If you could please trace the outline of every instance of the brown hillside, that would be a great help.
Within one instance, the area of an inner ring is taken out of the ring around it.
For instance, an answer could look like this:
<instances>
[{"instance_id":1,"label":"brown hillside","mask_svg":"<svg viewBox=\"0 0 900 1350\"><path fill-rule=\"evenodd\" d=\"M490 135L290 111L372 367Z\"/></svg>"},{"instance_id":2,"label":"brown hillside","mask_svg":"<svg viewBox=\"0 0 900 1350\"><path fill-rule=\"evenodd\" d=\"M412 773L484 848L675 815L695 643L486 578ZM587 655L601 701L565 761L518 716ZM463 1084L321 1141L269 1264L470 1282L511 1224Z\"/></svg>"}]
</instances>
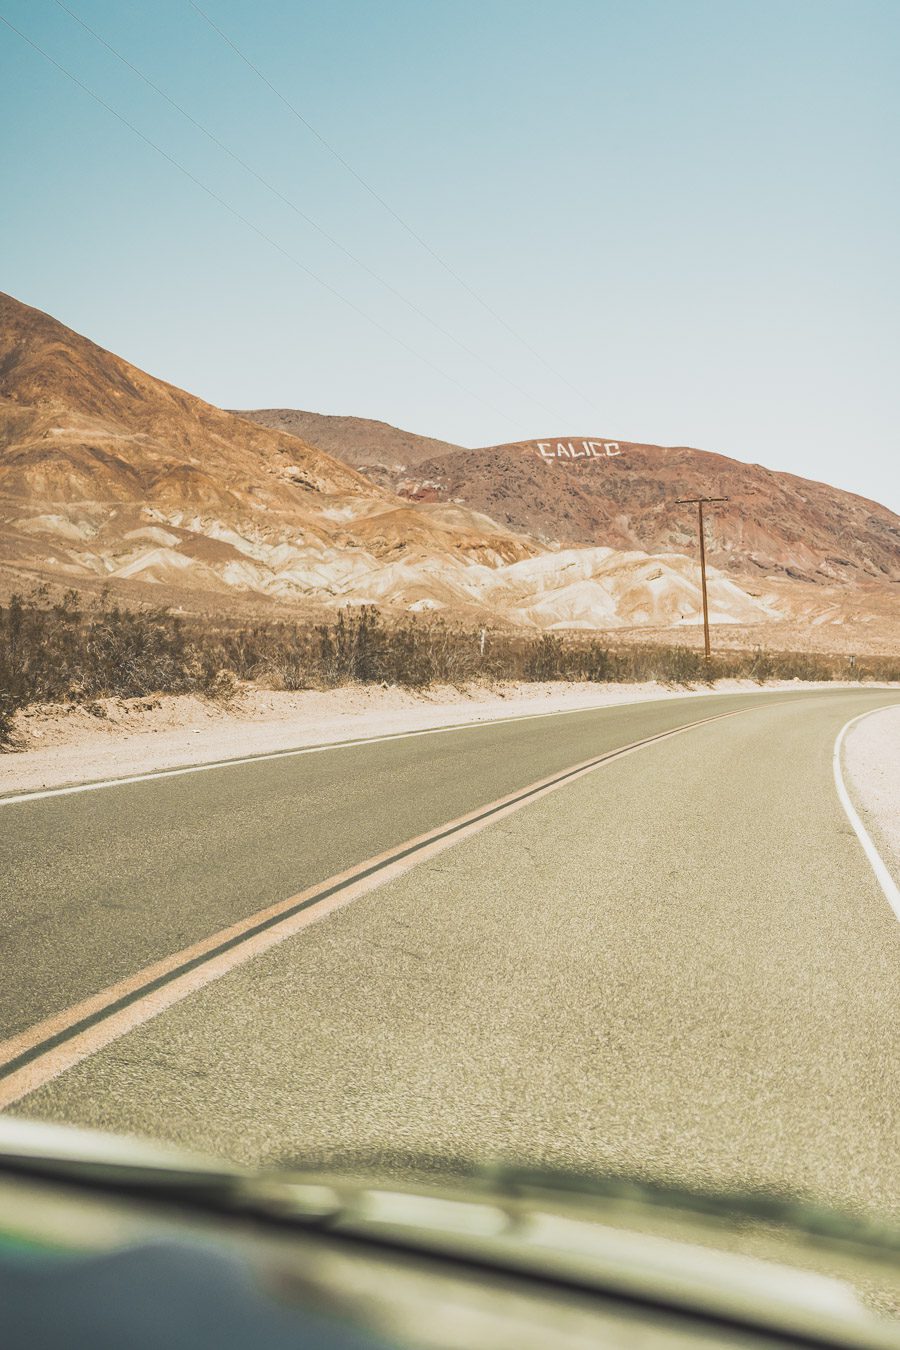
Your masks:
<instances>
[{"instance_id":1,"label":"brown hillside","mask_svg":"<svg viewBox=\"0 0 900 1350\"><path fill-rule=\"evenodd\" d=\"M0 294L0 561L5 589L44 578L66 584L103 582L119 589L156 587L167 597L252 592L271 600L326 605L352 600L427 607L435 603L481 604L454 575L474 566L502 566L534 555L537 546L478 514L453 506L417 507L298 437L230 414L144 372L39 311Z\"/></svg>"},{"instance_id":2,"label":"brown hillside","mask_svg":"<svg viewBox=\"0 0 900 1350\"><path fill-rule=\"evenodd\" d=\"M869 580L900 581L900 517L876 503L828 485L687 447L667 447L621 442L618 455L570 458L556 449L582 451L584 437L542 442L554 458L544 459L533 441L433 457L417 465L416 477L438 485L437 497L463 501L513 528L529 531L543 539L578 544L600 543L617 548L694 552L697 544L695 508L675 506L678 497L726 496L729 502L715 508L709 523L713 563L741 575L762 571L828 584ZM415 493L415 481L406 483L405 491Z\"/></svg>"},{"instance_id":3,"label":"brown hillside","mask_svg":"<svg viewBox=\"0 0 900 1350\"><path fill-rule=\"evenodd\" d=\"M691 627L700 619L700 593L692 514L673 505L677 494L704 492L732 498L711 522L713 570L709 588L712 623L755 629L760 638L787 619L824 633L850 622L871 641L890 631L900 594L900 521L887 510L837 490L695 450L623 444L619 454L541 456L533 444L466 450L365 420L272 414L273 428L214 407L138 369L34 309L0 296L0 591L45 580L203 608L285 604L318 613L349 601L417 612L444 611L452 617L544 628ZM325 446L361 463L366 474L328 454ZM283 429L284 422L317 438L315 445Z\"/></svg>"},{"instance_id":4,"label":"brown hillside","mask_svg":"<svg viewBox=\"0 0 900 1350\"><path fill-rule=\"evenodd\" d=\"M147 374L42 313L0 293L0 497L139 502L157 499L291 511L299 493L351 493L365 497L379 496L370 483L353 470L295 438L251 424Z\"/></svg>"},{"instance_id":5,"label":"brown hillside","mask_svg":"<svg viewBox=\"0 0 900 1350\"><path fill-rule=\"evenodd\" d=\"M425 459L459 450L456 445L402 430L384 422L357 417L325 415L294 409L261 409L243 411L235 410L236 415L265 426L298 436L309 444L355 467L365 467L367 473L377 465L391 470L416 464Z\"/></svg>"},{"instance_id":6,"label":"brown hillside","mask_svg":"<svg viewBox=\"0 0 900 1350\"><path fill-rule=\"evenodd\" d=\"M389 428L399 453L406 435L410 452L391 469L377 452L384 424L352 419L326 419L329 423L328 452L362 468L373 480L415 501L453 501L484 513L509 528L554 544L697 554L696 511L674 505L678 497L725 496L730 499L710 516L711 559L717 566L750 578L764 574L821 585L900 581L900 517L879 504L831 486L697 449L571 437L505 444L476 449L448 445L438 453L426 454L427 441ZM292 413L281 410L245 415L288 426ZM301 424L315 430L315 415L301 413ZM349 424L346 442L342 442L344 420ZM607 444L619 452L606 455Z\"/></svg>"}]
</instances>

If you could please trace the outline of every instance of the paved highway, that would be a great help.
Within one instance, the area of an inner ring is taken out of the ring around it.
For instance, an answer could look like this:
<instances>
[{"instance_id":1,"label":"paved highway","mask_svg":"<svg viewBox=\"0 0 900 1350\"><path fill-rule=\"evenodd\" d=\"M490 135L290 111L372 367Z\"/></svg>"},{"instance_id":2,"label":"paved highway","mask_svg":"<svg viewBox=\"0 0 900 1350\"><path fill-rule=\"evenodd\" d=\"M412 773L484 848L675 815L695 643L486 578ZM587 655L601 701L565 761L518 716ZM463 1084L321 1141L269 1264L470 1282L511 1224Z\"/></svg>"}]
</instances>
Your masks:
<instances>
[{"instance_id":1,"label":"paved highway","mask_svg":"<svg viewBox=\"0 0 900 1350\"><path fill-rule=\"evenodd\" d=\"M0 806L2 849L2 1035L28 1040L30 1026L49 1017L55 1034L28 1051L36 1065L66 1042L66 1009L124 980L133 1029L13 1103L15 1112L155 1135L253 1162L366 1158L403 1170L416 1160L500 1158L654 1174L694 1183L777 1186L900 1213L900 929L835 793L831 764L834 740L847 719L897 699L882 690L681 699L455 730ZM230 972L206 984L202 946L211 935L456 819L588 760L691 723L698 725L607 761L405 860L407 870L245 962L242 935L232 939ZM194 992L146 1021L140 972L183 948L193 953Z\"/></svg>"}]
</instances>

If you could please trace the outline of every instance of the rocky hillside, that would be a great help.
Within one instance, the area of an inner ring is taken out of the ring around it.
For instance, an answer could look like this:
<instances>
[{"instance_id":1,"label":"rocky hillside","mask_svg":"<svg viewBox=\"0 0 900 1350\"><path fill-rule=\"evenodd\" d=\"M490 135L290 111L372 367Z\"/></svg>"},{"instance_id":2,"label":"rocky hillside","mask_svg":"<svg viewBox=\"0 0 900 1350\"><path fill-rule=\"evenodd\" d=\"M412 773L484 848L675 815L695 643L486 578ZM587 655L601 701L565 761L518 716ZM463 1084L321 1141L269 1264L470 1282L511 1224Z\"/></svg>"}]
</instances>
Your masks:
<instances>
[{"instance_id":1,"label":"rocky hillside","mask_svg":"<svg viewBox=\"0 0 900 1350\"><path fill-rule=\"evenodd\" d=\"M202 502L230 508L292 510L300 493L329 494L349 493L372 499L381 494L349 467L291 436L237 418L143 372L42 313L0 293L0 434L4 448L0 471L0 493L6 497L40 497L61 502L78 500Z\"/></svg>"},{"instance_id":2,"label":"rocky hillside","mask_svg":"<svg viewBox=\"0 0 900 1350\"><path fill-rule=\"evenodd\" d=\"M298 436L312 446L358 468L397 470L431 458L460 450L459 446L402 430L384 422L349 416L324 415L293 409L262 409L247 411L237 411L237 415L262 425Z\"/></svg>"},{"instance_id":3,"label":"rocky hillside","mask_svg":"<svg viewBox=\"0 0 900 1350\"><path fill-rule=\"evenodd\" d=\"M696 508L675 506L678 497L715 496L728 498L710 517L711 560L735 574L772 573L825 584L870 580L900 581L900 517L880 505L831 486L691 448L594 441L589 445L614 445L617 453L586 456L584 437L506 445L433 457L416 465L415 477L441 486L426 489L429 496L462 500L516 529L525 529L541 538L580 544L600 542L611 547L694 553L697 547Z\"/></svg>"},{"instance_id":4,"label":"rocky hillside","mask_svg":"<svg viewBox=\"0 0 900 1350\"><path fill-rule=\"evenodd\" d=\"M470 511L438 504L422 508L374 485L371 480L300 439L229 414L151 376L45 315L7 296L0 296L0 563L9 579L101 580L113 584L132 582L210 592L249 591L283 599L395 599L399 605L431 600L434 585L428 572L476 565L494 567L532 556L538 546Z\"/></svg>"},{"instance_id":5,"label":"rocky hillside","mask_svg":"<svg viewBox=\"0 0 900 1350\"><path fill-rule=\"evenodd\" d=\"M711 562L734 575L759 580L763 575L823 585L900 582L900 518L883 506L831 486L689 447L667 447L598 438L566 437L470 449L453 445L429 454L424 438L412 436L356 419L323 419L300 413L310 443L320 445L321 421L353 423L346 449L341 442L341 427L329 424L326 445L332 454L362 468L372 480L416 501L455 501L489 515L499 523L550 544L697 554L696 509L675 506L678 497L721 496L730 498L710 516L709 535ZM242 415L283 427L294 414L273 410ZM406 437L411 447L406 460L395 459Z\"/></svg>"},{"instance_id":6,"label":"rocky hillside","mask_svg":"<svg viewBox=\"0 0 900 1350\"><path fill-rule=\"evenodd\" d=\"M403 433L381 423L278 412L249 418L222 411L144 372L34 309L0 295L0 593L46 580L218 611L253 602L325 609L348 603L375 603L397 611L439 611L467 621L558 628L670 627L699 621L700 593L690 514L680 516L671 499L680 491L726 491L734 500L715 524L715 558L724 565L710 575L711 616L718 624L767 625L800 611L778 582L799 586L792 573L827 578L853 597L861 623L868 620L866 585L881 585L897 571L896 517L846 494L699 452L624 445L578 454L578 445L510 446L471 451ZM827 588L803 613L810 623L839 623L845 613Z\"/></svg>"}]
</instances>

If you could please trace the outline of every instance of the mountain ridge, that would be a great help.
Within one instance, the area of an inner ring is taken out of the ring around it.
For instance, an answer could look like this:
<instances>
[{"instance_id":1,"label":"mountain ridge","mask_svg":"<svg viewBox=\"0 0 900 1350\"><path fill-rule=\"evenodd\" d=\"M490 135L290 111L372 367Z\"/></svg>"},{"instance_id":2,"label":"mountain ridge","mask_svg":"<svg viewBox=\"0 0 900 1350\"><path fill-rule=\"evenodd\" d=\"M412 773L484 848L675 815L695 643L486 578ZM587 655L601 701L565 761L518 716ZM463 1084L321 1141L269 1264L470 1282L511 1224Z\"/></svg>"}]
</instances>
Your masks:
<instances>
[{"instance_id":1,"label":"mountain ridge","mask_svg":"<svg viewBox=\"0 0 900 1350\"><path fill-rule=\"evenodd\" d=\"M453 446L437 455L419 454L410 463L392 467L377 459L376 449L357 448L365 434L364 419L354 419L355 448L349 460L381 486L417 501L456 501L488 515L509 528L529 534L545 544L565 547L601 544L624 549L697 554L696 511L675 506L678 496L728 496L731 501L717 508L711 522L710 557L715 564L736 575L766 573L821 584L853 584L855 579L900 581L900 516L874 501L831 485L714 452L681 445L660 446L642 442L566 436L472 448ZM316 443L316 414L304 414L304 425L312 443ZM616 453L587 454L582 446L615 446ZM267 425L278 425L277 410L267 410ZM340 447L333 433L330 452L340 457ZM575 455L556 453L556 447L573 448ZM753 505L765 506L762 520Z\"/></svg>"},{"instance_id":2,"label":"mountain ridge","mask_svg":"<svg viewBox=\"0 0 900 1350\"><path fill-rule=\"evenodd\" d=\"M685 464L709 483L710 468L751 476L748 492L773 507L772 480L786 493L788 477L691 450L662 451L623 442L573 460L525 442L473 451L366 420L292 414L291 425L306 437L213 406L137 368L47 315L0 295L0 586L8 591L44 581L220 612L258 602L314 614L346 604L377 604L397 613L442 613L459 622L564 629L668 628L698 623L701 605L694 520L671 515L672 498L684 488ZM826 507L840 526L842 511L852 527L840 581L823 573L815 584L791 577L791 561L810 571L823 562L802 538L809 521L796 514L753 537L744 519L747 502L737 500L729 554L720 516L714 517L709 589L712 621L762 633L788 616L811 626L882 619L890 569L900 556L891 533L900 520L878 507L875 536L856 540L851 497L804 481L790 489L815 499L817 529ZM790 558L765 559L786 537L786 524L794 528ZM325 441L361 467L328 452Z\"/></svg>"},{"instance_id":3,"label":"mountain ridge","mask_svg":"<svg viewBox=\"0 0 900 1350\"><path fill-rule=\"evenodd\" d=\"M429 457L465 448L445 441L406 431L382 421L345 415L319 414L297 409L229 410L236 416L307 439L311 436L310 444L357 468L381 463L410 464Z\"/></svg>"}]
</instances>

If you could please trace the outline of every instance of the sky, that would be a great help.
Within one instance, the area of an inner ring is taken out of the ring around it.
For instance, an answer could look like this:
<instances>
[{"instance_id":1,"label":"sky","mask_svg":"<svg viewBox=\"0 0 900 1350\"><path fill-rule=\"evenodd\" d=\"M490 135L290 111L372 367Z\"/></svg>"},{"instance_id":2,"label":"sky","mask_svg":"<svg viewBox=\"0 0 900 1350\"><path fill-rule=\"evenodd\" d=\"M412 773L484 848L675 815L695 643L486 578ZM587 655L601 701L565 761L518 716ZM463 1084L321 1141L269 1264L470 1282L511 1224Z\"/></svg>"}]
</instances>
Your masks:
<instances>
[{"instance_id":1,"label":"sky","mask_svg":"<svg viewBox=\"0 0 900 1350\"><path fill-rule=\"evenodd\" d=\"M198 0L72 0L0 0L0 13L46 54L0 23L0 286L145 369L226 408L283 406L377 418L466 446L570 435L696 446L832 483L900 509L900 175L900 4L887 0ZM72 17L73 13L139 71L131 70Z\"/></svg>"}]
</instances>

